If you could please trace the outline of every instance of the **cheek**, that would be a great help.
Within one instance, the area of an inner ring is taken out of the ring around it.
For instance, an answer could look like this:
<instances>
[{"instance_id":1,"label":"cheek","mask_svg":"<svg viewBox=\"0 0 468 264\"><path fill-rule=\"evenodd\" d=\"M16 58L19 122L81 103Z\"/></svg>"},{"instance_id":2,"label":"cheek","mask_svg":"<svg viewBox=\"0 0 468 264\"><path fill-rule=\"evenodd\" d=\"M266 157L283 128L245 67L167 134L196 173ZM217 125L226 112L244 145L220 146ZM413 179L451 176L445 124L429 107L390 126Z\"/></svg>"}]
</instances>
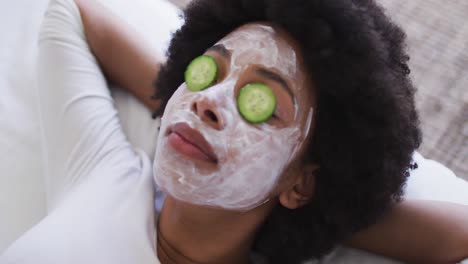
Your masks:
<instances>
[{"instance_id":1,"label":"cheek","mask_svg":"<svg viewBox=\"0 0 468 264\"><path fill-rule=\"evenodd\" d=\"M174 109L175 107L180 108L181 105L185 105L184 106L189 104L190 94L184 82L178 89L177 89L171 97L168 102L165 110L164 115L170 114Z\"/></svg>"},{"instance_id":2,"label":"cheek","mask_svg":"<svg viewBox=\"0 0 468 264\"><path fill-rule=\"evenodd\" d=\"M255 175L259 172L252 169L264 171L266 175L277 175L279 170L285 167L295 156L300 133L298 128L287 128L279 130L267 129L262 130L250 127L246 128L239 127L233 130L233 134L229 136L230 140L225 147L228 151L226 158L226 163L239 168L251 168L250 174ZM268 127L266 124L262 127Z\"/></svg>"},{"instance_id":3,"label":"cheek","mask_svg":"<svg viewBox=\"0 0 468 264\"><path fill-rule=\"evenodd\" d=\"M192 103L196 100L199 94L191 92L186 88L185 84L176 90L176 91L169 100L164 111L163 115L161 119L161 132L165 131L168 125L180 121L189 120L193 120L193 116L194 114L191 108Z\"/></svg>"}]
</instances>

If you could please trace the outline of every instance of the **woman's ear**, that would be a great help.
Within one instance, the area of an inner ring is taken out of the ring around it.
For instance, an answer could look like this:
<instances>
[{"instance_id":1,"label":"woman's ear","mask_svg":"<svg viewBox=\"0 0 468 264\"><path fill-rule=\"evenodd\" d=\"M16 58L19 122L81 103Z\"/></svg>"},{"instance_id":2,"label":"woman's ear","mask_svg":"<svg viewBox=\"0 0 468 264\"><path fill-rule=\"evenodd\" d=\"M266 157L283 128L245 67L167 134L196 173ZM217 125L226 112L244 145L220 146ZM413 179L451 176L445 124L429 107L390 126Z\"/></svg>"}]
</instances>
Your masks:
<instances>
[{"instance_id":1,"label":"woman's ear","mask_svg":"<svg viewBox=\"0 0 468 264\"><path fill-rule=\"evenodd\" d=\"M279 194L279 201L281 205L289 209L296 209L301 207L305 205L310 202L315 192L315 188L316 174L319 168L319 166L315 164L308 164L303 167L298 176L295 182L291 187Z\"/></svg>"}]
</instances>

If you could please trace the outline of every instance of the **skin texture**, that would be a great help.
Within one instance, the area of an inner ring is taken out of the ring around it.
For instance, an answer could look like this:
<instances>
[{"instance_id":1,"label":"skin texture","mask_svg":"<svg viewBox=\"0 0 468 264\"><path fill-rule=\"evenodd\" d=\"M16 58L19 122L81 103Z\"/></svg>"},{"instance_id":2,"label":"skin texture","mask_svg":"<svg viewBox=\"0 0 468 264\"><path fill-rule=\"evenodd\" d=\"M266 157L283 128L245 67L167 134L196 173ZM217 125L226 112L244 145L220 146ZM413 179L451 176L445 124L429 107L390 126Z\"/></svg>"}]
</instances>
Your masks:
<instances>
[{"instance_id":1,"label":"skin texture","mask_svg":"<svg viewBox=\"0 0 468 264\"><path fill-rule=\"evenodd\" d=\"M188 90L185 83L181 85L169 102L163 116L154 163L154 174L157 185L174 198L188 203L231 210L246 211L261 205L278 193L271 193L276 189L283 173L290 163L296 159L309 135L309 128L312 120L314 99L309 89L302 89L307 82L303 67L297 59L297 52L285 37L271 26L256 24L249 24L238 29L224 38L216 44L216 48L209 49L207 53L214 57L221 69L217 83L205 90L198 92L192 92ZM278 99L276 115L262 124L252 124L242 118L236 106L236 99L240 89L247 84L254 82L265 82L270 86ZM213 149L217 162L209 164L195 160L189 155L182 155L170 145L171 138L170 127L179 123L184 123L201 133ZM264 72L272 71L285 81L287 88Z\"/></svg>"}]
</instances>

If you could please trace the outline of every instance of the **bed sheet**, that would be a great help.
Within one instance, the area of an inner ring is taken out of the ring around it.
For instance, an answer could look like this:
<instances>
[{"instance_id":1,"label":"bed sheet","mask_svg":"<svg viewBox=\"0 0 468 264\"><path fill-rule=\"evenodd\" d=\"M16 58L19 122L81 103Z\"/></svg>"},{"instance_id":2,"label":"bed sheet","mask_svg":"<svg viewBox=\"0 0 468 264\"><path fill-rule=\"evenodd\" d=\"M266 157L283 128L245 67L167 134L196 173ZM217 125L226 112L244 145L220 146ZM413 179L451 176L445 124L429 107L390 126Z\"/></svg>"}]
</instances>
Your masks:
<instances>
[{"instance_id":1,"label":"bed sheet","mask_svg":"<svg viewBox=\"0 0 468 264\"><path fill-rule=\"evenodd\" d=\"M39 139L39 125L36 107L35 67L37 52L36 44L38 31L48 0L0 1L0 31L2 35L0 39L0 205L0 254L9 244L42 218L47 210L41 164L41 149ZM175 17L176 8L168 12L168 7L161 9L161 0L135 0L130 3L126 0L102 0L108 7L112 1L112 10L125 19L144 35L153 47L163 52L170 38L170 30L157 21L174 26L181 22ZM428 160L417 154L416 155L420 168L412 174L407 187L407 196L415 198L444 200L468 204L468 184L455 176L452 172L436 162ZM158 123L151 119L147 110L132 97L117 89L112 91L123 122L124 129L132 142L152 155L155 137L147 131L156 132ZM369 254L340 247L320 263L397 263Z\"/></svg>"},{"instance_id":2,"label":"bed sheet","mask_svg":"<svg viewBox=\"0 0 468 264\"><path fill-rule=\"evenodd\" d=\"M14 1L0 1L0 140L0 252L15 238L40 219L44 213L44 192L41 172L40 147L35 96L35 59L37 54L36 40L42 15L45 9L47 0L16 0Z\"/></svg>"}]
</instances>

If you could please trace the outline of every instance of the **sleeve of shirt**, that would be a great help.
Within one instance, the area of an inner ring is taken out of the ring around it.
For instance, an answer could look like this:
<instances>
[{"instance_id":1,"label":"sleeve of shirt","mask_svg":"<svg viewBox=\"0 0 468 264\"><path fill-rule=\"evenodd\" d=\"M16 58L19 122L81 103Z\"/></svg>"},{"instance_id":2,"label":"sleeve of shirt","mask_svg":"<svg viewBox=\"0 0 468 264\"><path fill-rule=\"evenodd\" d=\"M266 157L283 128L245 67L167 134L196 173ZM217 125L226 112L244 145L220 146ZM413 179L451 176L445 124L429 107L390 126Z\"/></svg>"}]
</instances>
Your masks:
<instances>
[{"instance_id":1,"label":"sleeve of shirt","mask_svg":"<svg viewBox=\"0 0 468 264\"><path fill-rule=\"evenodd\" d=\"M90 175L98 177L97 169L108 166L121 166L126 158L134 159L136 155L124 134L105 79L98 65L87 44L79 11L73 0L51 0L44 18L39 38L38 73L38 88L39 108L41 119L41 132L42 136L47 200L48 210L52 209L70 190L74 188Z\"/></svg>"}]
</instances>

